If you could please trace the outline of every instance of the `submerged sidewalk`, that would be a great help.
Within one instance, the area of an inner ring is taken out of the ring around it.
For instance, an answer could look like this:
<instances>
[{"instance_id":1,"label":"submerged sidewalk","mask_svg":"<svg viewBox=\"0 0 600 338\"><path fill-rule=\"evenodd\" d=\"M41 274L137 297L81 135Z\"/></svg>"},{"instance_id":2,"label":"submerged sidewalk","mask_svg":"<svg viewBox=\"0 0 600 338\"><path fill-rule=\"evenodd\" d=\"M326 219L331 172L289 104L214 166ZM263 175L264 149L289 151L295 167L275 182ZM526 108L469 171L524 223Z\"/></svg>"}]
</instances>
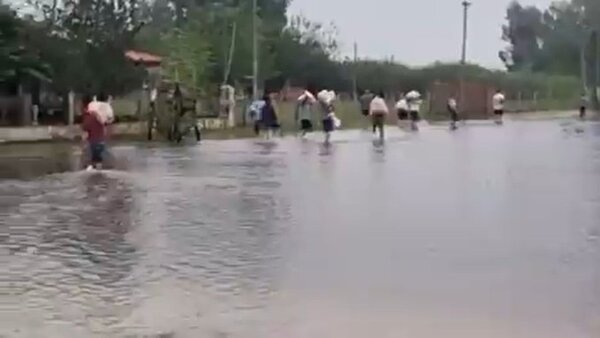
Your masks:
<instances>
[{"instance_id":1,"label":"submerged sidewalk","mask_svg":"<svg viewBox=\"0 0 600 338\"><path fill-rule=\"evenodd\" d=\"M10 127L0 127L0 143L36 142L68 140L73 140L81 135L81 130L79 125L56 125L54 126L32 126ZM147 122L123 122L111 125L110 130L111 136L124 138L145 136L147 129ZM221 129L225 127L225 121L213 118L206 118L204 119L198 119L198 126L202 129L206 130Z\"/></svg>"}]
</instances>

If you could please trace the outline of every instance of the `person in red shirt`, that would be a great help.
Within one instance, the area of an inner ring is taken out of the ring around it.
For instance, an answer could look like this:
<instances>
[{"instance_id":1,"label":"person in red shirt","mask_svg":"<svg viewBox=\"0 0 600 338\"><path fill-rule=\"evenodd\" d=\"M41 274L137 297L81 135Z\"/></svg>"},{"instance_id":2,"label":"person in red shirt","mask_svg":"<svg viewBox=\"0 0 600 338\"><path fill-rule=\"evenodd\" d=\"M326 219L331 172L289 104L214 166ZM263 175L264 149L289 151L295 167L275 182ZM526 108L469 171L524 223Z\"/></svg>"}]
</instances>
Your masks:
<instances>
[{"instance_id":1,"label":"person in red shirt","mask_svg":"<svg viewBox=\"0 0 600 338\"><path fill-rule=\"evenodd\" d=\"M96 169L101 169L104 158L105 149L106 149L107 126L101 122L96 112L86 109L83 115L81 127L84 132L83 138L87 143L91 157L90 165L87 168L87 170ZM101 94L97 101L104 102L107 98Z\"/></svg>"}]
</instances>

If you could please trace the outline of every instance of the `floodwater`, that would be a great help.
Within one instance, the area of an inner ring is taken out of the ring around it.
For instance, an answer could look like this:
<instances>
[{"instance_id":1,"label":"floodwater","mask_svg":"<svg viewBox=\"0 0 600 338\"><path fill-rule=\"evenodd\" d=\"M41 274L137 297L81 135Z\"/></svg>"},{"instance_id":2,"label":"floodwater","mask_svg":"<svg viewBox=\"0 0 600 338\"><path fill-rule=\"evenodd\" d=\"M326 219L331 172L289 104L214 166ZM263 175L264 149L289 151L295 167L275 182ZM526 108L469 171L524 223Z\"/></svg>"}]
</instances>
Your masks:
<instances>
[{"instance_id":1,"label":"floodwater","mask_svg":"<svg viewBox=\"0 0 600 338\"><path fill-rule=\"evenodd\" d=\"M207 141L200 145L176 147L136 144L114 145L111 149L116 168L99 173L72 171L79 166L77 148L65 145L37 145L0 147L0 224L0 317L0 337L169 337L262 338L367 337L554 338L600 337L600 124L557 119L532 121L514 120L499 128L488 123L472 123L453 133L440 126L425 127L419 134L405 134L390 128L385 146L374 146L368 133L357 131L338 132L329 150L317 144L318 136L305 142L291 137L268 142L255 140Z\"/></svg>"}]
</instances>

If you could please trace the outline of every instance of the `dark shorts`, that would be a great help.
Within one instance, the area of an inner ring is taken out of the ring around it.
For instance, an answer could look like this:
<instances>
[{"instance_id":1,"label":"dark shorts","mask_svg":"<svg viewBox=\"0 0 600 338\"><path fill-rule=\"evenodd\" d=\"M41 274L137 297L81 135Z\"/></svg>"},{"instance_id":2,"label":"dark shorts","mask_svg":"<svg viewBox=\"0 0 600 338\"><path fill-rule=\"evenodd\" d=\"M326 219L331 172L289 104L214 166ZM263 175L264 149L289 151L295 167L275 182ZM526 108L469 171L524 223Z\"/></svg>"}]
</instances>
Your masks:
<instances>
[{"instance_id":1,"label":"dark shorts","mask_svg":"<svg viewBox=\"0 0 600 338\"><path fill-rule=\"evenodd\" d=\"M449 112L451 121L456 122L459 120L458 114L456 110L454 110L450 109Z\"/></svg>"},{"instance_id":2,"label":"dark shorts","mask_svg":"<svg viewBox=\"0 0 600 338\"><path fill-rule=\"evenodd\" d=\"M410 117L412 121L416 122L420 121L420 116L418 111L410 111Z\"/></svg>"},{"instance_id":3,"label":"dark shorts","mask_svg":"<svg viewBox=\"0 0 600 338\"><path fill-rule=\"evenodd\" d=\"M500 109L496 109L495 111L494 109L494 115L498 115L500 116L504 114L504 110Z\"/></svg>"},{"instance_id":4,"label":"dark shorts","mask_svg":"<svg viewBox=\"0 0 600 338\"><path fill-rule=\"evenodd\" d=\"M582 106L580 108L580 116L584 116L586 114L587 108L588 107Z\"/></svg>"},{"instance_id":5,"label":"dark shorts","mask_svg":"<svg viewBox=\"0 0 600 338\"><path fill-rule=\"evenodd\" d=\"M400 120L404 120L408 119L408 115L409 115L407 110L403 109L398 109L397 112L399 121Z\"/></svg>"},{"instance_id":6,"label":"dark shorts","mask_svg":"<svg viewBox=\"0 0 600 338\"><path fill-rule=\"evenodd\" d=\"M373 114L372 117L372 123L374 128L383 128L385 121L385 115L381 114Z\"/></svg>"},{"instance_id":7,"label":"dark shorts","mask_svg":"<svg viewBox=\"0 0 600 338\"><path fill-rule=\"evenodd\" d=\"M301 130L306 131L311 131L313 130L313 126L312 121L307 119L304 119L300 121L300 126Z\"/></svg>"},{"instance_id":8,"label":"dark shorts","mask_svg":"<svg viewBox=\"0 0 600 338\"><path fill-rule=\"evenodd\" d=\"M259 135L261 128L261 126L260 121L255 121L254 124L254 131L256 135Z\"/></svg>"},{"instance_id":9,"label":"dark shorts","mask_svg":"<svg viewBox=\"0 0 600 338\"><path fill-rule=\"evenodd\" d=\"M326 118L324 118L322 122L323 130L323 131L327 133L335 131L334 130L334 122L332 118L328 117Z\"/></svg>"},{"instance_id":10,"label":"dark shorts","mask_svg":"<svg viewBox=\"0 0 600 338\"><path fill-rule=\"evenodd\" d=\"M94 163L102 163L103 161L104 154L105 150L105 146L104 143L90 143L89 148L90 146L91 162Z\"/></svg>"},{"instance_id":11,"label":"dark shorts","mask_svg":"<svg viewBox=\"0 0 600 338\"><path fill-rule=\"evenodd\" d=\"M365 110L364 108L362 111L362 115L364 116L368 116L369 114L369 110L367 109Z\"/></svg>"}]
</instances>

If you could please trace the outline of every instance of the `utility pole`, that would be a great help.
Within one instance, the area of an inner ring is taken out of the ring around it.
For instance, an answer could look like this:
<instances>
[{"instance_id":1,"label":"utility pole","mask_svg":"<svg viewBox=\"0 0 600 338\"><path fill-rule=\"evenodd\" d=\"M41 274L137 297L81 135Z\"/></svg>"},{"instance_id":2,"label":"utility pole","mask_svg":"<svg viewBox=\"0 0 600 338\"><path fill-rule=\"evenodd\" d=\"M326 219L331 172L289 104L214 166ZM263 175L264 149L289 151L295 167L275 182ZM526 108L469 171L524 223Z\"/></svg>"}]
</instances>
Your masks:
<instances>
[{"instance_id":1,"label":"utility pole","mask_svg":"<svg viewBox=\"0 0 600 338\"><path fill-rule=\"evenodd\" d=\"M580 47L580 62L581 72L582 90L585 95L588 95L588 72L587 68L586 51L586 43L584 39L583 42Z\"/></svg>"},{"instance_id":2,"label":"utility pole","mask_svg":"<svg viewBox=\"0 0 600 338\"><path fill-rule=\"evenodd\" d=\"M459 99L458 97L459 105L459 110L464 117L465 113L465 107L464 78L465 68L467 60L467 49L468 27L468 10L472 3L467 0L462 1L463 11L463 34L462 45L461 64L459 72Z\"/></svg>"},{"instance_id":3,"label":"utility pole","mask_svg":"<svg viewBox=\"0 0 600 338\"><path fill-rule=\"evenodd\" d=\"M230 44L229 49L227 53L226 66L224 76L223 85L227 85L231 71L232 63L235 50L236 39L237 29L237 22L234 21L232 31Z\"/></svg>"},{"instance_id":4,"label":"utility pole","mask_svg":"<svg viewBox=\"0 0 600 338\"><path fill-rule=\"evenodd\" d=\"M596 100L595 105L597 110L600 111L600 30L596 29L595 34L595 79L594 94Z\"/></svg>"},{"instance_id":5,"label":"utility pole","mask_svg":"<svg viewBox=\"0 0 600 338\"><path fill-rule=\"evenodd\" d=\"M252 5L252 17L253 39L253 72L252 81L253 99L256 100L258 99L258 52L257 19L257 0L253 0Z\"/></svg>"},{"instance_id":6,"label":"utility pole","mask_svg":"<svg viewBox=\"0 0 600 338\"><path fill-rule=\"evenodd\" d=\"M469 0L465 0L462 2L463 10L463 32L462 49L462 53L461 62L463 65L466 64L467 54L467 49L468 27L468 9L472 4Z\"/></svg>"},{"instance_id":7,"label":"utility pole","mask_svg":"<svg viewBox=\"0 0 600 338\"><path fill-rule=\"evenodd\" d=\"M354 42L353 49L354 56L353 59L353 95L355 100L359 99L358 98L357 78L358 58L358 47L356 42Z\"/></svg>"}]
</instances>

